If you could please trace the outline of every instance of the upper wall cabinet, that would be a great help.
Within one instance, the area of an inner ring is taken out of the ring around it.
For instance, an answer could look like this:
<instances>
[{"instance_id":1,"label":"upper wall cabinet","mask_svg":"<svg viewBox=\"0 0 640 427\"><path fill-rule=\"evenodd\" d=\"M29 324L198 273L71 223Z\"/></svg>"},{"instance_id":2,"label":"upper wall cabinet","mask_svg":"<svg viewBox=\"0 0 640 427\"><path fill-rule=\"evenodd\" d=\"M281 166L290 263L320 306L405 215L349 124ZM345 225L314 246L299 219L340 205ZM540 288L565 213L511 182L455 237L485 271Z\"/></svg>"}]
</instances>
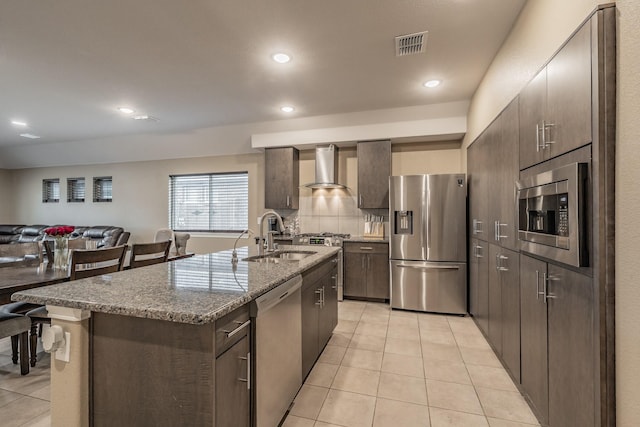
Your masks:
<instances>
[{"instance_id":1,"label":"upper wall cabinet","mask_svg":"<svg viewBox=\"0 0 640 427\"><path fill-rule=\"evenodd\" d=\"M358 169L358 208L363 209L389 209L389 178L391 174L391 144L390 140L382 140L380 141L358 142L357 147Z\"/></svg>"},{"instance_id":2,"label":"upper wall cabinet","mask_svg":"<svg viewBox=\"0 0 640 427\"><path fill-rule=\"evenodd\" d=\"M471 236L481 240L494 242L500 246L515 250L520 249L517 237L516 210L516 190L515 185L518 175L518 98L515 98L468 149L468 162L470 221Z\"/></svg>"},{"instance_id":3,"label":"upper wall cabinet","mask_svg":"<svg viewBox=\"0 0 640 427\"><path fill-rule=\"evenodd\" d=\"M520 93L520 170L592 142L592 92L591 35L591 26L587 24L583 26Z\"/></svg>"},{"instance_id":4,"label":"upper wall cabinet","mask_svg":"<svg viewBox=\"0 0 640 427\"><path fill-rule=\"evenodd\" d=\"M274 209L299 209L299 151L292 147L283 147L281 148L269 148L265 149L265 208Z\"/></svg>"}]
</instances>

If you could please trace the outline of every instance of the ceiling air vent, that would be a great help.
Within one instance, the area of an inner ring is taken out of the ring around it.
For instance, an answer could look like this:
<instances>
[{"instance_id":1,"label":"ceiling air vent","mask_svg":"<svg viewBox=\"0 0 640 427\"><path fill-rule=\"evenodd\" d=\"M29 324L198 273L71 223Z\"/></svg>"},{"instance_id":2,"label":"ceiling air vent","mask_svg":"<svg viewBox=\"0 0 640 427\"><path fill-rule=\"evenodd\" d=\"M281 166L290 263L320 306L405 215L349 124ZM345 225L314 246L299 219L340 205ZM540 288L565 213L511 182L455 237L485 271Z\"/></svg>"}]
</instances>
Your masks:
<instances>
[{"instance_id":1,"label":"ceiling air vent","mask_svg":"<svg viewBox=\"0 0 640 427\"><path fill-rule=\"evenodd\" d=\"M424 31L422 32L406 35L399 36L395 37L396 56L403 56L417 54L425 52L426 43L427 39L428 31Z\"/></svg>"}]
</instances>

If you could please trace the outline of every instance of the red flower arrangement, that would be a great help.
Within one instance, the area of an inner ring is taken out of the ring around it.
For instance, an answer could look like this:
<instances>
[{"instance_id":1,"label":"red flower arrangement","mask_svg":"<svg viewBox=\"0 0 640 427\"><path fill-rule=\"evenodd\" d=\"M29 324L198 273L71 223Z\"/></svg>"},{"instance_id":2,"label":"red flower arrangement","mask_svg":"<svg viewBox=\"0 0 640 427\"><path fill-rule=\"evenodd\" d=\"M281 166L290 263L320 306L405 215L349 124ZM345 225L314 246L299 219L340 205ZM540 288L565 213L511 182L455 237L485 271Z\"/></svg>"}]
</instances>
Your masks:
<instances>
[{"instance_id":1,"label":"red flower arrangement","mask_svg":"<svg viewBox=\"0 0 640 427\"><path fill-rule=\"evenodd\" d=\"M75 226L58 226L54 227L45 228L44 233L50 236L57 237L65 237L71 234L75 230Z\"/></svg>"}]
</instances>

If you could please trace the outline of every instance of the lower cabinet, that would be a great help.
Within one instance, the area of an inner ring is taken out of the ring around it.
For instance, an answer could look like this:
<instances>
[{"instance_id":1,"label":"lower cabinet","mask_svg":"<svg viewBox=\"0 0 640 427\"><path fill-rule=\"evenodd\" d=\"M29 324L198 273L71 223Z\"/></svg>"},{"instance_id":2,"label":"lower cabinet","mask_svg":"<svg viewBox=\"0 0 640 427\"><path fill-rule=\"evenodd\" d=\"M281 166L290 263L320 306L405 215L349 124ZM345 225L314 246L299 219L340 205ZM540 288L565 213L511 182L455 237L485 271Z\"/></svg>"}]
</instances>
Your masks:
<instances>
[{"instance_id":1,"label":"lower cabinet","mask_svg":"<svg viewBox=\"0 0 640 427\"><path fill-rule=\"evenodd\" d=\"M215 412L216 426L248 427L250 423L250 381L251 377L250 370L251 361L250 356L250 325L247 307L245 306L225 316L216 322L216 349L215 372Z\"/></svg>"},{"instance_id":2,"label":"lower cabinet","mask_svg":"<svg viewBox=\"0 0 640 427\"><path fill-rule=\"evenodd\" d=\"M490 261L489 276L489 306L488 337L490 342L503 361L515 380L520 382L520 355L521 351L520 334L520 284L519 253L494 245L489 243L489 257Z\"/></svg>"},{"instance_id":3,"label":"lower cabinet","mask_svg":"<svg viewBox=\"0 0 640 427\"><path fill-rule=\"evenodd\" d=\"M216 396L216 409L215 414L216 426L245 427L250 425L249 396L250 391L248 386L249 376L249 339L246 334L244 337L216 359L216 376L215 380Z\"/></svg>"},{"instance_id":4,"label":"lower cabinet","mask_svg":"<svg viewBox=\"0 0 640 427\"><path fill-rule=\"evenodd\" d=\"M337 294L338 274L337 270L338 258L332 259L304 273L301 296L302 336L302 379L306 378L320 354L329 340L338 321L338 303Z\"/></svg>"},{"instance_id":5,"label":"lower cabinet","mask_svg":"<svg viewBox=\"0 0 640 427\"><path fill-rule=\"evenodd\" d=\"M594 286L592 278L558 266L521 254L521 265L522 291L521 295L522 315L521 324L522 350L522 388L529 398L542 422L551 426L596 426L595 409L597 405L596 394L595 337Z\"/></svg>"},{"instance_id":6,"label":"lower cabinet","mask_svg":"<svg viewBox=\"0 0 640 427\"><path fill-rule=\"evenodd\" d=\"M486 242L476 239L472 239L471 244L469 283L469 311L476 321L480 329L487 335L489 330L489 262L488 245Z\"/></svg>"},{"instance_id":7,"label":"lower cabinet","mask_svg":"<svg viewBox=\"0 0 640 427\"><path fill-rule=\"evenodd\" d=\"M376 242L368 242L364 243L354 242L344 242L344 296L348 297L374 299L379 300L388 300L390 297L389 280L389 250L388 243Z\"/></svg>"}]
</instances>

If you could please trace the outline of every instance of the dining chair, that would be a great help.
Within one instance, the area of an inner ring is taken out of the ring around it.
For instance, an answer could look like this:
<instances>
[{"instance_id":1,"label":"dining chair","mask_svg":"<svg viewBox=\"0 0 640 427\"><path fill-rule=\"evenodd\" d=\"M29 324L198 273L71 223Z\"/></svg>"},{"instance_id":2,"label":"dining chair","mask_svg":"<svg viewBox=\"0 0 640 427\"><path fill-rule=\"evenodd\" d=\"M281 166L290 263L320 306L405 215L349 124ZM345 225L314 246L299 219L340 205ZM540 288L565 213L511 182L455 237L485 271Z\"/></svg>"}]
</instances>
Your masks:
<instances>
[{"instance_id":1,"label":"dining chair","mask_svg":"<svg viewBox=\"0 0 640 427\"><path fill-rule=\"evenodd\" d=\"M162 263L167 261L171 244L170 240L151 243L145 243L133 244L131 252L130 268L136 268L155 264Z\"/></svg>"},{"instance_id":2,"label":"dining chair","mask_svg":"<svg viewBox=\"0 0 640 427\"><path fill-rule=\"evenodd\" d=\"M126 245L122 245L109 248L105 248L92 250L74 250L71 255L70 272L70 280L75 280L95 276L112 273L122 270L124 257L126 252Z\"/></svg>"},{"instance_id":3,"label":"dining chair","mask_svg":"<svg viewBox=\"0 0 640 427\"><path fill-rule=\"evenodd\" d=\"M70 280L76 280L89 277L113 273L122 270L123 262L126 251L126 245L92 250L79 249L73 250L71 254L70 271ZM37 350L38 325L46 324L50 324L51 320L44 305L26 312L27 316L31 319L30 348L30 363L32 367L35 366L37 357Z\"/></svg>"},{"instance_id":4,"label":"dining chair","mask_svg":"<svg viewBox=\"0 0 640 427\"><path fill-rule=\"evenodd\" d=\"M23 315L10 313L0 312L0 338L12 337L12 346L14 351L13 364L17 363L16 353L18 340L19 342L19 348L21 375L25 375L29 373L28 344L28 333L31 327L31 322L29 318Z\"/></svg>"},{"instance_id":5,"label":"dining chair","mask_svg":"<svg viewBox=\"0 0 640 427\"><path fill-rule=\"evenodd\" d=\"M41 263L42 259L42 250L40 244L37 242L27 242L23 243L13 243L0 245L0 267L37 265Z\"/></svg>"}]
</instances>

